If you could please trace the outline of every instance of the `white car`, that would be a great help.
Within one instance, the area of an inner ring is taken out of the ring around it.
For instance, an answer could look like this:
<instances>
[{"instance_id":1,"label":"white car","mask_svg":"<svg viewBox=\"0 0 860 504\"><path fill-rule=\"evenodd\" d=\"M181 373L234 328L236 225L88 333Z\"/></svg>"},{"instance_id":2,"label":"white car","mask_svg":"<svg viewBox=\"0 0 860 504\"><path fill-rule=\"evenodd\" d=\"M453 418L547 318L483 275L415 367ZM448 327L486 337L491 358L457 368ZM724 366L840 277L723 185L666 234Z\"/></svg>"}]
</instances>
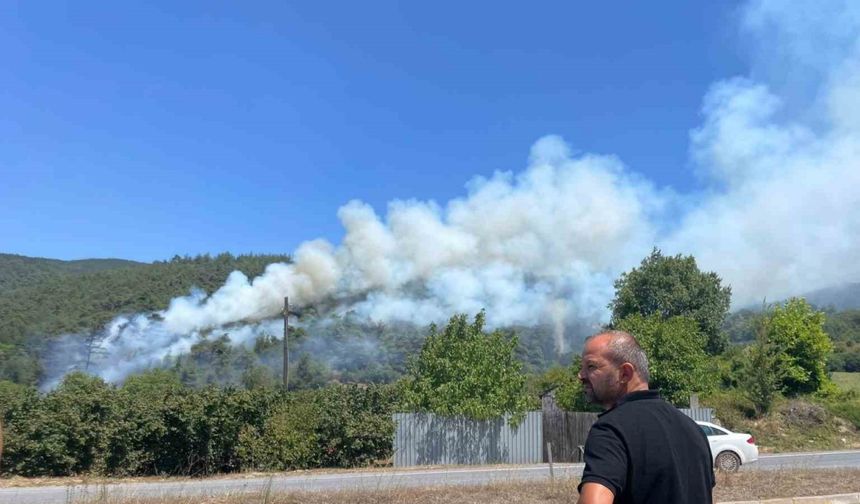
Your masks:
<instances>
[{"instance_id":1,"label":"white car","mask_svg":"<svg viewBox=\"0 0 860 504\"><path fill-rule=\"evenodd\" d=\"M755 443L755 438L750 434L732 432L724 428L708 422L696 421L707 436L716 469L732 472L737 470L741 465L758 460L758 449Z\"/></svg>"}]
</instances>

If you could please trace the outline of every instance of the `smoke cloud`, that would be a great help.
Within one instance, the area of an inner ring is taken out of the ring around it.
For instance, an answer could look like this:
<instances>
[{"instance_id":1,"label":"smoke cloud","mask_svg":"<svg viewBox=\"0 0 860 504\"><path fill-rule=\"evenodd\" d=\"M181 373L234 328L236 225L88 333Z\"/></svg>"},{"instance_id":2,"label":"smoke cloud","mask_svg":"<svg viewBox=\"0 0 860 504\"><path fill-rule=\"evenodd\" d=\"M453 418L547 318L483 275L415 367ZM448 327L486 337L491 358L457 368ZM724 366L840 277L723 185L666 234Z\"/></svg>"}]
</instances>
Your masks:
<instances>
[{"instance_id":1,"label":"smoke cloud","mask_svg":"<svg viewBox=\"0 0 860 504\"><path fill-rule=\"evenodd\" d=\"M860 263L856 260L860 247L860 47L860 4L849 2L803 2L761 1L750 4L744 12L743 27L757 48L752 57L752 74L770 78L765 82L739 77L714 84L703 101L703 124L691 133L691 152L709 186L700 204L686 215L679 228L663 241L666 250L693 253L702 267L714 270L732 285L735 306L781 298L860 278ZM803 77L800 83L791 78L796 75Z\"/></svg>"},{"instance_id":2,"label":"smoke cloud","mask_svg":"<svg viewBox=\"0 0 860 504\"><path fill-rule=\"evenodd\" d=\"M370 321L424 324L443 321L457 312L473 313L486 308L490 327L545 325L555 328L557 351L564 352L570 343L564 329L582 321L605 322L614 278L638 263L655 245L670 253L694 254L703 269L715 271L733 288L735 306L788 296L860 278L860 115L860 5L848 2L816 2L805 7L794 2L755 1L741 11L741 30L750 44L750 74L714 83L703 99L701 124L690 133L690 156L701 177L701 191L678 196L669 188L658 188L611 155L573 154L563 139L550 135L535 142L524 170L471 179L464 195L443 205L430 201L401 200L390 202L384 217L362 201L350 201L337 212L346 233L338 246L317 239L300 245L291 264L274 264L253 281L234 271L223 287L208 297L198 292L176 299L156 317L137 316L117 319L106 329L103 347L111 364L99 370L110 380L187 350L206 330L233 325L229 335L236 344L246 343L266 320L280 313L285 295L297 306L325 302L341 313L349 311ZM674 209L686 208L680 220Z\"/></svg>"}]
</instances>

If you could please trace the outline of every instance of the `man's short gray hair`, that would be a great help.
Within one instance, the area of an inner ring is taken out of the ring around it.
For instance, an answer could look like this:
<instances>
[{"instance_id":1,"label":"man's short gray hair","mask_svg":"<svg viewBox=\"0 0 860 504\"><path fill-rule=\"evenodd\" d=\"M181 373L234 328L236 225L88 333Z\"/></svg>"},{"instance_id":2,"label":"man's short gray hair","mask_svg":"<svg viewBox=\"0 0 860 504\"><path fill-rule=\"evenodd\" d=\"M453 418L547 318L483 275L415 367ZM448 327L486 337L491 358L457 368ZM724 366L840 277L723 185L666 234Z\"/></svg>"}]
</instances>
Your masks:
<instances>
[{"instance_id":1,"label":"man's short gray hair","mask_svg":"<svg viewBox=\"0 0 860 504\"><path fill-rule=\"evenodd\" d=\"M650 379L648 359L646 354L634 336L624 331L616 330L606 330L595 334L587 338L586 341L601 335L609 335L610 338L607 346L609 358L618 365L629 363L633 365L640 377L644 382L648 383Z\"/></svg>"}]
</instances>

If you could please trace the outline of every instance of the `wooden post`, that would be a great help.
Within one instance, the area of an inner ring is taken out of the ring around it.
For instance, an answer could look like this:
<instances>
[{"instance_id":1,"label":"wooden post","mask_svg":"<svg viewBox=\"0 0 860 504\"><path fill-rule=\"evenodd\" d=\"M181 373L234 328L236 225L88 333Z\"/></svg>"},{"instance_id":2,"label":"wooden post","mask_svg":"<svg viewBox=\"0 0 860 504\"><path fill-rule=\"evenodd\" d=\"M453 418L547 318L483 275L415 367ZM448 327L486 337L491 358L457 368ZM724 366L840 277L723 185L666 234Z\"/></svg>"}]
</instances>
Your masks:
<instances>
[{"instance_id":1,"label":"wooden post","mask_svg":"<svg viewBox=\"0 0 860 504\"><path fill-rule=\"evenodd\" d=\"M552 482L554 482L554 472L553 465L552 450L552 446L551 442L547 442L547 450L549 466L550 477Z\"/></svg>"},{"instance_id":2,"label":"wooden post","mask_svg":"<svg viewBox=\"0 0 860 504\"><path fill-rule=\"evenodd\" d=\"M284 297L284 388L286 389L290 388L290 347L288 343L290 335L290 297Z\"/></svg>"}]
</instances>

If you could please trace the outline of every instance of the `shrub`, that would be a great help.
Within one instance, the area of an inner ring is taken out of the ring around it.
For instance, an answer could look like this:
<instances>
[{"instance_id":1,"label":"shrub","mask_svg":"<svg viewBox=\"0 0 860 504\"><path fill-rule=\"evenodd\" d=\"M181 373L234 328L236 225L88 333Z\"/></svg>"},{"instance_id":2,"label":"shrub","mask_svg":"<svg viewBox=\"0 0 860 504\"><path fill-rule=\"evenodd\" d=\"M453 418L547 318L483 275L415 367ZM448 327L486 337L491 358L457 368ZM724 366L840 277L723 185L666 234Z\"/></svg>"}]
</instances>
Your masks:
<instances>
[{"instance_id":1,"label":"shrub","mask_svg":"<svg viewBox=\"0 0 860 504\"><path fill-rule=\"evenodd\" d=\"M105 472L106 435L113 426L115 402L113 389L101 380L81 373L70 373L58 388L44 397L39 397L31 388L21 391L16 395L18 402L6 412L7 441L7 472L25 476L66 475Z\"/></svg>"},{"instance_id":2,"label":"shrub","mask_svg":"<svg viewBox=\"0 0 860 504\"><path fill-rule=\"evenodd\" d=\"M318 431L319 411L315 404L304 397L296 397L280 405L266 421L261 432L246 424L239 433L237 450L244 467L265 470L283 470L315 467L320 465L320 456Z\"/></svg>"},{"instance_id":3,"label":"shrub","mask_svg":"<svg viewBox=\"0 0 860 504\"><path fill-rule=\"evenodd\" d=\"M756 413L754 405L738 390L728 390L726 391L714 392L702 398L702 404L715 410L715 416L721 424L730 429L738 428L744 421L755 417Z\"/></svg>"},{"instance_id":4,"label":"shrub","mask_svg":"<svg viewBox=\"0 0 860 504\"><path fill-rule=\"evenodd\" d=\"M34 389L0 381L0 412L6 430L2 472L27 476L89 474L134 475L163 474L199 475L248 469L270 469L279 470L325 466L350 467L372 463L391 456L394 425L391 416L397 402L394 386L336 386L287 394L282 388L245 390L209 388L200 391L184 387L173 373L158 371L131 378L118 390L99 379L79 373L70 374L56 390L43 396Z\"/></svg>"},{"instance_id":5,"label":"shrub","mask_svg":"<svg viewBox=\"0 0 860 504\"><path fill-rule=\"evenodd\" d=\"M40 405L40 397L34 388L13 383L9 381L0 381L0 416L3 426L3 440L2 459L0 467L0 474L19 474L24 468L30 445L26 427L30 425L36 411Z\"/></svg>"},{"instance_id":6,"label":"shrub","mask_svg":"<svg viewBox=\"0 0 860 504\"><path fill-rule=\"evenodd\" d=\"M395 388L387 385L372 385L367 387L337 385L318 390L316 396L319 412L318 434L322 453L321 462L323 466L334 467L350 467L366 465L389 458L392 454L393 446L394 423L391 416L397 403Z\"/></svg>"}]
</instances>

